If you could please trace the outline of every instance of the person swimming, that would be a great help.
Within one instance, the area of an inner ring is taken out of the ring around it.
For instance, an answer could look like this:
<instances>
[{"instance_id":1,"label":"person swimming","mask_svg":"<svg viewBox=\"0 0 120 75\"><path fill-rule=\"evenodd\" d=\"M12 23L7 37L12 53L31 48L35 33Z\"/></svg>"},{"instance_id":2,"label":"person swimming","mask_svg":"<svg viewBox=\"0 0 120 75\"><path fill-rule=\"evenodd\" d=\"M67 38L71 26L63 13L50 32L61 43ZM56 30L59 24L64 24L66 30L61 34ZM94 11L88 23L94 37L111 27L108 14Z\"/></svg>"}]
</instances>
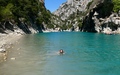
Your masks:
<instances>
[{"instance_id":1,"label":"person swimming","mask_svg":"<svg viewBox=\"0 0 120 75\"><path fill-rule=\"evenodd\" d=\"M59 53L62 54L65 52L61 49L60 51L59 49Z\"/></svg>"}]
</instances>

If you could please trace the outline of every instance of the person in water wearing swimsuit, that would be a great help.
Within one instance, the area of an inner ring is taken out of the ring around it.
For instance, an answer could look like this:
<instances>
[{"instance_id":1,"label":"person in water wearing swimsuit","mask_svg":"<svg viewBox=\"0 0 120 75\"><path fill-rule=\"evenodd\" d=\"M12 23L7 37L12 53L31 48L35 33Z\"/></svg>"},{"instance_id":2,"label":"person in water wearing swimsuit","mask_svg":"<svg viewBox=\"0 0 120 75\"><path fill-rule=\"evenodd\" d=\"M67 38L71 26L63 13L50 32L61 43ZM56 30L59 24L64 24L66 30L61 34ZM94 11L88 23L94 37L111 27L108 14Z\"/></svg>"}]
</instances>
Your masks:
<instances>
[{"instance_id":1,"label":"person in water wearing swimsuit","mask_svg":"<svg viewBox=\"0 0 120 75\"><path fill-rule=\"evenodd\" d=\"M65 52L61 49L60 51L59 49L59 53L62 54Z\"/></svg>"}]
</instances>

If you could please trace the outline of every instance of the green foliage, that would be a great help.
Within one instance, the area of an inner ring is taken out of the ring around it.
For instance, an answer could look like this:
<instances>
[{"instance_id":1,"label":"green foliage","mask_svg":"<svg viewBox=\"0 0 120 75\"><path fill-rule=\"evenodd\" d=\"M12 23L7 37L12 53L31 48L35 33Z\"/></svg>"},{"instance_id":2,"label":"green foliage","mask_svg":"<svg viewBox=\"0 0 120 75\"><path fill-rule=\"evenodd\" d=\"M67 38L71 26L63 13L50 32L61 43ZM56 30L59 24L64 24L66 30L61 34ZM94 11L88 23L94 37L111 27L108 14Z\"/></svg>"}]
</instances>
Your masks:
<instances>
[{"instance_id":1,"label":"green foliage","mask_svg":"<svg viewBox=\"0 0 120 75\"><path fill-rule=\"evenodd\" d=\"M9 3L9 4L6 5L8 6L2 7L1 5L0 9L1 11L0 12L1 20L7 20L11 19L13 15L11 9L13 8L13 4Z\"/></svg>"},{"instance_id":2,"label":"green foliage","mask_svg":"<svg viewBox=\"0 0 120 75\"><path fill-rule=\"evenodd\" d=\"M62 30L66 30L67 28L66 24L65 24L60 27Z\"/></svg>"},{"instance_id":3,"label":"green foliage","mask_svg":"<svg viewBox=\"0 0 120 75\"><path fill-rule=\"evenodd\" d=\"M32 16L37 16L38 12L38 4L37 0L36 1L32 0L11 0L14 5L14 9L12 10L15 16L19 17L23 17L28 18Z\"/></svg>"},{"instance_id":4,"label":"green foliage","mask_svg":"<svg viewBox=\"0 0 120 75\"><path fill-rule=\"evenodd\" d=\"M114 12L118 12L120 9L120 0L113 0L114 8L113 7Z\"/></svg>"},{"instance_id":5,"label":"green foliage","mask_svg":"<svg viewBox=\"0 0 120 75\"><path fill-rule=\"evenodd\" d=\"M93 0L87 4L87 8L88 10L90 6L93 2Z\"/></svg>"},{"instance_id":6,"label":"green foliage","mask_svg":"<svg viewBox=\"0 0 120 75\"><path fill-rule=\"evenodd\" d=\"M52 24L48 24L48 26L47 27L51 29L52 28L54 28L54 25Z\"/></svg>"},{"instance_id":7,"label":"green foliage","mask_svg":"<svg viewBox=\"0 0 120 75\"><path fill-rule=\"evenodd\" d=\"M37 25L41 25L44 20L43 18L36 18L36 23Z\"/></svg>"},{"instance_id":8,"label":"green foliage","mask_svg":"<svg viewBox=\"0 0 120 75\"><path fill-rule=\"evenodd\" d=\"M8 20L13 19L17 22L18 22L19 18L23 18L24 19L23 21L27 22L32 20L32 22L38 24L36 25L41 25L43 22L47 24L49 24L51 16L50 11L46 10L46 9L43 3L42 3L38 0L0 0L0 21L4 21ZM53 27L52 23L51 25L50 23L49 27Z\"/></svg>"},{"instance_id":9,"label":"green foliage","mask_svg":"<svg viewBox=\"0 0 120 75\"><path fill-rule=\"evenodd\" d=\"M0 0L0 10L1 8L0 13L0 17L1 15L2 19L6 19L6 17L10 18L8 17L11 16L15 18L15 17L20 18L20 17L24 18L28 18L32 16L37 16L38 12L39 12L38 9L39 9L38 6L39 6L38 3L41 3L37 1L39 0Z\"/></svg>"},{"instance_id":10,"label":"green foliage","mask_svg":"<svg viewBox=\"0 0 120 75\"><path fill-rule=\"evenodd\" d=\"M80 29L82 26L82 22L81 23L80 21L78 25Z\"/></svg>"},{"instance_id":11,"label":"green foliage","mask_svg":"<svg viewBox=\"0 0 120 75\"><path fill-rule=\"evenodd\" d=\"M49 18L50 19L51 18L50 13L49 13L45 10L44 9L41 13L42 15L41 16L44 20L44 21L47 25L49 21L50 22Z\"/></svg>"},{"instance_id":12,"label":"green foliage","mask_svg":"<svg viewBox=\"0 0 120 75\"><path fill-rule=\"evenodd\" d=\"M82 26L82 20L80 19L78 19L78 25L80 29Z\"/></svg>"},{"instance_id":13,"label":"green foliage","mask_svg":"<svg viewBox=\"0 0 120 75\"><path fill-rule=\"evenodd\" d=\"M72 14L67 18L73 20L76 16L76 14L74 13Z\"/></svg>"},{"instance_id":14,"label":"green foliage","mask_svg":"<svg viewBox=\"0 0 120 75\"><path fill-rule=\"evenodd\" d=\"M66 27L69 29L73 27L73 26L74 25L70 24Z\"/></svg>"}]
</instances>

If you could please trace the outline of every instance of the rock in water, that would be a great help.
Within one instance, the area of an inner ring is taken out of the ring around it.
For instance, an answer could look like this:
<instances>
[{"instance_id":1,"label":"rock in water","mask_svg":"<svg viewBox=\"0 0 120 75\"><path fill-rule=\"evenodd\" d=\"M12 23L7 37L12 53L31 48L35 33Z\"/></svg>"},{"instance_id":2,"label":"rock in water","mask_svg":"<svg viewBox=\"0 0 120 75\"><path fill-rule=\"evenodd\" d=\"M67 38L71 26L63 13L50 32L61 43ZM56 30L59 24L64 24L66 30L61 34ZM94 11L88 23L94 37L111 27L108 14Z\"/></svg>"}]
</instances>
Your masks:
<instances>
[{"instance_id":1,"label":"rock in water","mask_svg":"<svg viewBox=\"0 0 120 75\"><path fill-rule=\"evenodd\" d=\"M17 58L12 57L14 58L11 58L11 60L15 60Z\"/></svg>"},{"instance_id":2,"label":"rock in water","mask_svg":"<svg viewBox=\"0 0 120 75\"><path fill-rule=\"evenodd\" d=\"M4 49L0 49L1 54L2 53L5 53L7 51Z\"/></svg>"}]
</instances>

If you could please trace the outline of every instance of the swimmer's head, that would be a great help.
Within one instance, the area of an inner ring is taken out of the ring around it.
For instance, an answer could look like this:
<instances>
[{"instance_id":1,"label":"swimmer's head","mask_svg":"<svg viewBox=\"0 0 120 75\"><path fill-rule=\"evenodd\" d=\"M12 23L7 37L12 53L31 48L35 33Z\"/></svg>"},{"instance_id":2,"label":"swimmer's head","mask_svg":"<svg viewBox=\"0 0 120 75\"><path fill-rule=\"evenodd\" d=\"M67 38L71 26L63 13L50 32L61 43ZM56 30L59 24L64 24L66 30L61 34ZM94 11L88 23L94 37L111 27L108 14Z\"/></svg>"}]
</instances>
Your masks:
<instances>
[{"instance_id":1,"label":"swimmer's head","mask_svg":"<svg viewBox=\"0 0 120 75\"><path fill-rule=\"evenodd\" d=\"M60 51L59 49L59 53L63 53L65 52L61 49Z\"/></svg>"}]
</instances>

